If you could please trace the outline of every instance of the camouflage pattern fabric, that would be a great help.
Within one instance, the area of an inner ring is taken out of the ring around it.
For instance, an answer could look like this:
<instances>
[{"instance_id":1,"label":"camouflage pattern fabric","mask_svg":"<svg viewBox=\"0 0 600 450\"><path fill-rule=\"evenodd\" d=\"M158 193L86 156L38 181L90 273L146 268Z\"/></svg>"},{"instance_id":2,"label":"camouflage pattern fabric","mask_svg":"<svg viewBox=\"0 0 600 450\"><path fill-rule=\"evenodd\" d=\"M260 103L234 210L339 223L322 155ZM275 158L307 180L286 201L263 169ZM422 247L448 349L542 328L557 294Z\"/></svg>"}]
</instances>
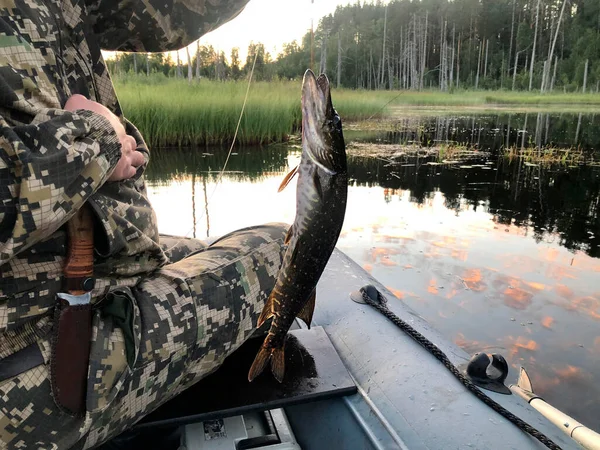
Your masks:
<instances>
[{"instance_id":1,"label":"camouflage pattern fabric","mask_svg":"<svg viewBox=\"0 0 600 450\"><path fill-rule=\"evenodd\" d=\"M281 262L286 224L268 224L237 231L223 237L203 250L198 250L198 241L189 243L188 253L194 253L162 268L143 280L138 286L115 289L99 304L94 314L94 325L87 395L87 412L84 418L77 419L60 412L52 400L48 364L36 367L0 384L0 447L44 449L92 448L124 431L145 415L213 371L253 333L259 315L274 284ZM37 339L45 359L49 361L49 343L47 335ZM43 335L48 324L42 320L38 322L39 334ZM107 303L118 303L118 308L107 308ZM127 312L122 315L111 314L114 310ZM133 356L128 363L128 353Z\"/></svg>"},{"instance_id":2,"label":"camouflage pattern fabric","mask_svg":"<svg viewBox=\"0 0 600 450\"><path fill-rule=\"evenodd\" d=\"M161 234L159 243L167 258L170 264L180 261L182 259L206 249L210 245L206 242L198 239L190 238L186 238L182 239L181 237Z\"/></svg>"},{"instance_id":3,"label":"camouflage pattern fabric","mask_svg":"<svg viewBox=\"0 0 600 450\"><path fill-rule=\"evenodd\" d=\"M140 133L123 115L99 49L161 51L183 47L238 14L248 0L142 0L134 3L112 0L0 0L0 359L31 345L38 345L46 363L0 383L0 448L90 448L131 425L157 406L213 370L252 332L256 318L272 286L279 266L284 226L269 226L235 233L209 248L197 241L176 245L159 237L155 214L147 198L143 174L151 155ZM96 222L94 267L97 280L93 293L94 317L86 416L80 420L59 412L51 399L48 366L50 355L49 336L56 293L61 291L67 238L64 225L86 201L92 206ZM120 156L120 144L107 119L84 109L70 113L62 109L67 99L76 93L103 104L121 118L147 160L132 179L122 182L106 182Z\"/></svg>"},{"instance_id":4,"label":"camouflage pattern fabric","mask_svg":"<svg viewBox=\"0 0 600 450\"><path fill-rule=\"evenodd\" d=\"M115 286L133 286L139 281L138 277L167 263L167 258L160 245L154 212L147 198L143 174L149 159L149 150L137 129L123 117L127 132L136 138L138 150L146 156L146 162L132 179L118 183L106 182L120 156L118 139L105 117L88 111L67 112L61 109L70 96L77 93L105 105L121 118L122 113L100 49L133 49L146 42L144 50L163 51L187 44L238 14L248 0L169 0L136 2L64 0L0 0L0 173L0 331L20 328L26 321L36 320L49 313L61 284L65 237L61 228L84 202L89 201L95 213L98 224L96 274L99 278L93 296L95 302ZM30 332L25 340L32 340Z\"/></svg>"}]
</instances>

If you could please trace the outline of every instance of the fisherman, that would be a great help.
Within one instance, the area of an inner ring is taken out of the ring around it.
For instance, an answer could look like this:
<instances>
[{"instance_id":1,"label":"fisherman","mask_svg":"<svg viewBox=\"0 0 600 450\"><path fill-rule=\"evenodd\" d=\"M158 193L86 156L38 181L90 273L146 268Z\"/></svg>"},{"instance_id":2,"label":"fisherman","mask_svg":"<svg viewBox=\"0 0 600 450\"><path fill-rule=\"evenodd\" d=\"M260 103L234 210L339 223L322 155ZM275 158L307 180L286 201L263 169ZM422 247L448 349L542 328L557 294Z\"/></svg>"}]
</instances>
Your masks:
<instances>
[{"instance_id":1,"label":"fisherman","mask_svg":"<svg viewBox=\"0 0 600 450\"><path fill-rule=\"evenodd\" d=\"M251 227L228 234L209 246L197 240L159 236L155 214L147 198L143 174L151 154L136 127L124 118L100 50L159 52L180 49L236 16L249 0L142 0L130 3L111 0L15 0L2 2L0 58L1 129L0 162L0 448L39 449L93 448L127 429L143 417L214 370L251 335L279 270L286 226L280 223ZM72 236L67 232L74 216L88 208L94 227L94 279L90 306L57 299L57 295L73 289L85 291L92 288L89 278L80 277L76 283L65 283L64 266ZM80 327L89 312L92 327ZM68 346L57 351L56 341ZM83 381L75 375L83 368ZM71 386L85 386L81 393Z\"/></svg>"}]
</instances>

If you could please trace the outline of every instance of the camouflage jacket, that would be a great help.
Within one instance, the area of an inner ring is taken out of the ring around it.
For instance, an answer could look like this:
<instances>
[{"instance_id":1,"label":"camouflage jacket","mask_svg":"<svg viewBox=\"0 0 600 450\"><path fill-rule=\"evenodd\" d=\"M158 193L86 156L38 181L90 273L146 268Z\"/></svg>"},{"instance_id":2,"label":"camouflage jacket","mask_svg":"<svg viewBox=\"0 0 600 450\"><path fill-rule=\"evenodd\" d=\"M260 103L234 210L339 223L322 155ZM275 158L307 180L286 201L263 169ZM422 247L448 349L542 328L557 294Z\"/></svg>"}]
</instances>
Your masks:
<instances>
[{"instance_id":1,"label":"camouflage jacket","mask_svg":"<svg viewBox=\"0 0 600 450\"><path fill-rule=\"evenodd\" d=\"M89 201L95 213L96 227L96 249L95 272L98 279L93 294L95 300L102 297L112 285L134 285L142 275L164 264L166 259L159 245L156 218L147 198L143 178L144 164L133 178L124 182L106 182L120 157L120 146L114 131L105 118L89 111L69 112L61 109L71 95L77 93L105 105L121 118L122 113L100 49L149 52L179 49L238 14L248 0L150 0L128 1L106 0L0 0L0 172L0 358L32 342L49 324L49 313L55 302L55 294L61 290L63 261L66 251L65 223L84 202ZM138 149L148 157L148 148L133 125L125 120L127 132L137 138Z\"/></svg>"}]
</instances>

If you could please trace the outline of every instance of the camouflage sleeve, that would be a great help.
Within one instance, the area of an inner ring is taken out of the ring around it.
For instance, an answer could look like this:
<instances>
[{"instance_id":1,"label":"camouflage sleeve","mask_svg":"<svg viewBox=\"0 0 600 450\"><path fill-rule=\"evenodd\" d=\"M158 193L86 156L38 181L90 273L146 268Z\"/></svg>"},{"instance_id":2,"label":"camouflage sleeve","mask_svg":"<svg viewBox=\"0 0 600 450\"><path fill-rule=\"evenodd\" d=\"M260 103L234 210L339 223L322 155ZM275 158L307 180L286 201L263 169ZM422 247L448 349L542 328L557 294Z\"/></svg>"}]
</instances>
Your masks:
<instances>
[{"instance_id":1,"label":"camouflage sleeve","mask_svg":"<svg viewBox=\"0 0 600 450\"><path fill-rule=\"evenodd\" d=\"M0 116L0 266L28 247L51 234L67 221L74 213L105 181L115 167L120 157L120 143L113 128L107 119L91 111L81 110L70 112L58 109L42 109L28 125L12 126Z\"/></svg>"},{"instance_id":2,"label":"camouflage sleeve","mask_svg":"<svg viewBox=\"0 0 600 450\"><path fill-rule=\"evenodd\" d=\"M149 52L157 52L175 50L182 48L235 17L241 12L249 0L143 0L127 2L112 0L90 0L86 2L93 29L102 49L107 50Z\"/></svg>"}]
</instances>

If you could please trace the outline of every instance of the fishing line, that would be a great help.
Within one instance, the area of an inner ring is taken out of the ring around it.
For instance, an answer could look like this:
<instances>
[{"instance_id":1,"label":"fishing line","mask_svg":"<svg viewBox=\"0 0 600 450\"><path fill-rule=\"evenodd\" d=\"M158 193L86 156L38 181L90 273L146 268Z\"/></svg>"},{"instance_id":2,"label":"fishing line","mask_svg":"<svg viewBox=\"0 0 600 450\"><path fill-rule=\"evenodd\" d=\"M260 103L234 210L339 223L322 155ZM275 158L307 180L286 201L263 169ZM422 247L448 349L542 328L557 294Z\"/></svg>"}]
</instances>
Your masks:
<instances>
[{"instance_id":1,"label":"fishing line","mask_svg":"<svg viewBox=\"0 0 600 450\"><path fill-rule=\"evenodd\" d=\"M406 91L401 91L401 92L386 103L376 112L366 119L366 121L370 120L375 116L381 113L386 107L400 96L404 94L405 92Z\"/></svg>"},{"instance_id":2,"label":"fishing line","mask_svg":"<svg viewBox=\"0 0 600 450\"><path fill-rule=\"evenodd\" d=\"M237 137L248 97L251 83L256 62L258 54L258 48L256 48L255 55L249 78L246 92L244 100L238 121L236 127L235 133L225 161L221 170L218 176L214 187L208 199L207 205L209 203L215 193L218 186L226 169L228 162L233 150ZM201 214L200 219L203 217Z\"/></svg>"},{"instance_id":3,"label":"fishing line","mask_svg":"<svg viewBox=\"0 0 600 450\"><path fill-rule=\"evenodd\" d=\"M235 144L247 102L252 79L259 50L257 46L255 50L255 55L249 76L247 88L239 117L233 139L231 144L225 161L222 168L219 173L213 189L206 202L207 206L212 199L225 171ZM167 252L174 248L187 238L189 238L189 234L194 230L194 225L185 233L186 234L165 252ZM199 220L204 217L204 210L198 219Z\"/></svg>"},{"instance_id":4,"label":"fishing line","mask_svg":"<svg viewBox=\"0 0 600 450\"><path fill-rule=\"evenodd\" d=\"M400 96L406 93L408 89L403 89L405 90L401 90L401 92L390 100L385 104L376 112L366 119L367 121L371 119L378 114L380 114L385 108L387 106L395 100ZM439 69L431 69L424 73L423 77L424 76L428 75L429 73Z\"/></svg>"}]
</instances>

